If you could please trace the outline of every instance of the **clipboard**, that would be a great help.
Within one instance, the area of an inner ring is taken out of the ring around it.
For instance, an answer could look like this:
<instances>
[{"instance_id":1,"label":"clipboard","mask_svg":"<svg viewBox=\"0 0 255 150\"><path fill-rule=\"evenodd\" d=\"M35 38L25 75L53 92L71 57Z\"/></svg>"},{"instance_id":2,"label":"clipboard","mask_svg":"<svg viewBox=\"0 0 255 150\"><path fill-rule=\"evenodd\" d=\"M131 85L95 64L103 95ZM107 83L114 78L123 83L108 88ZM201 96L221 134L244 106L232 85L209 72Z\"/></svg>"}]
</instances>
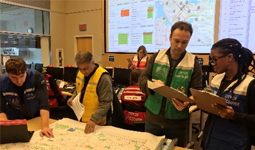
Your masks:
<instances>
[{"instance_id":1,"label":"clipboard","mask_svg":"<svg viewBox=\"0 0 255 150\"><path fill-rule=\"evenodd\" d=\"M223 106L227 107L226 100L223 98L216 95L205 92L190 88L190 90L199 109L206 111L213 114L218 115L218 110L211 107L211 104L217 103Z\"/></svg>"},{"instance_id":2,"label":"clipboard","mask_svg":"<svg viewBox=\"0 0 255 150\"><path fill-rule=\"evenodd\" d=\"M171 87L167 86L163 86L155 84L152 82L148 80L147 83L148 87L157 93L158 93L163 96L166 97L166 98L172 100L170 99L174 98L178 99L184 102L193 102L193 100L188 97L183 93Z\"/></svg>"},{"instance_id":3,"label":"clipboard","mask_svg":"<svg viewBox=\"0 0 255 150\"><path fill-rule=\"evenodd\" d=\"M132 60L129 58L127 58L127 62L128 60L129 65L133 65Z\"/></svg>"}]
</instances>

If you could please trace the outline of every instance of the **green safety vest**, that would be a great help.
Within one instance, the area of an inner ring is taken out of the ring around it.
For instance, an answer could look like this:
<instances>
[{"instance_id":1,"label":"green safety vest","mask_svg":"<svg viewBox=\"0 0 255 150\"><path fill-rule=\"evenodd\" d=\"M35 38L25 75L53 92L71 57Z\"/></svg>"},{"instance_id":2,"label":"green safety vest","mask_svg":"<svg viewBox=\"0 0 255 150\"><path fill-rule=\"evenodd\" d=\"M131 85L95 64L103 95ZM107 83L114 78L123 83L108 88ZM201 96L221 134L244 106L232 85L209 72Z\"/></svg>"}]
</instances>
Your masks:
<instances>
[{"instance_id":1,"label":"green safety vest","mask_svg":"<svg viewBox=\"0 0 255 150\"><path fill-rule=\"evenodd\" d=\"M191 80L194 67L195 60L195 56L190 53L186 52L185 56L184 57L179 63L176 67L173 73L172 79L170 85L170 87L177 89L177 88L184 87L186 96L188 93L189 84ZM153 67L152 76L152 80L160 80L166 85L167 81L167 77L170 69L170 65L168 57L165 52L169 49L159 50L157 57L155 59ZM183 111L178 111L173 104L171 100L167 99L166 101L164 117L168 119L187 119L189 111L187 107ZM163 96L157 93L154 93L154 95L149 95L146 100L145 105L153 114L158 115L162 104Z\"/></svg>"}]
</instances>

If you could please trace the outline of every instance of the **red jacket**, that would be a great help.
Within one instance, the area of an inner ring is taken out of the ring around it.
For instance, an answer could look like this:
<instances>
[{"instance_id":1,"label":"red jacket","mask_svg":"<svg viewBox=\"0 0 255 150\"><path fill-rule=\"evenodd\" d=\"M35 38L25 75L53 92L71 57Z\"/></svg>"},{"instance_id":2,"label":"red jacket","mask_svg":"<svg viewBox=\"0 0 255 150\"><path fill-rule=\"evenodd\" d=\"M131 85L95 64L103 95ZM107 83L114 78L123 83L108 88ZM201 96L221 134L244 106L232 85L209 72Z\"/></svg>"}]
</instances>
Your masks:
<instances>
[{"instance_id":1,"label":"red jacket","mask_svg":"<svg viewBox=\"0 0 255 150\"><path fill-rule=\"evenodd\" d=\"M58 107L58 103L66 101L64 100L63 95L60 89L59 90L59 86L56 84L57 89L59 93L62 97L60 102L58 102L57 98L56 97L56 93L54 93L51 87L50 83L49 79L50 80L51 77L52 79L52 76L48 74L47 73L45 77L48 93L49 100L48 98L48 100L50 109L51 108L56 108Z\"/></svg>"}]
</instances>

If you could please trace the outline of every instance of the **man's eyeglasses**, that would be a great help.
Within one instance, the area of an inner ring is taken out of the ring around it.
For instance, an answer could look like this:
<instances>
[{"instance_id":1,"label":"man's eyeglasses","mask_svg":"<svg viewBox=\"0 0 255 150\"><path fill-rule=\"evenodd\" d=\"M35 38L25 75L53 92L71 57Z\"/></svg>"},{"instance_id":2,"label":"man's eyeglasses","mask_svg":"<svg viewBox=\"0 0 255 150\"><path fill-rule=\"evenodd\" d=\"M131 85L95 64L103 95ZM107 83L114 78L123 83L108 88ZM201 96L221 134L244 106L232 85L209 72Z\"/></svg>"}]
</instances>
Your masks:
<instances>
[{"instance_id":1,"label":"man's eyeglasses","mask_svg":"<svg viewBox=\"0 0 255 150\"><path fill-rule=\"evenodd\" d=\"M221 58L226 57L228 54L218 57L214 58L211 58L211 60L209 60L210 63L216 65L218 60Z\"/></svg>"}]
</instances>

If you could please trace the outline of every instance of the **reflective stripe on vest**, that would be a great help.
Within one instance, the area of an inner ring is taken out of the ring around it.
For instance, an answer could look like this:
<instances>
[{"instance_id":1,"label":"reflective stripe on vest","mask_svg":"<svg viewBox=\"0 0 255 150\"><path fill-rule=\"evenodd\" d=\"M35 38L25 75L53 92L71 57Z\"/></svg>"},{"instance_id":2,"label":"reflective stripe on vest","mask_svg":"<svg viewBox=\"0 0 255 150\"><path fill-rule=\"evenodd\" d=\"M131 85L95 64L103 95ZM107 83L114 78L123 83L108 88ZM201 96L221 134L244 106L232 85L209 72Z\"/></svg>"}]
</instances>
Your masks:
<instances>
[{"instance_id":1,"label":"reflective stripe on vest","mask_svg":"<svg viewBox=\"0 0 255 150\"><path fill-rule=\"evenodd\" d=\"M135 55L132 61L132 62L135 66L134 70L135 69L145 69L147 62L147 56L144 56L141 60L139 64L139 68L137 65L138 65L138 55Z\"/></svg>"}]
</instances>

